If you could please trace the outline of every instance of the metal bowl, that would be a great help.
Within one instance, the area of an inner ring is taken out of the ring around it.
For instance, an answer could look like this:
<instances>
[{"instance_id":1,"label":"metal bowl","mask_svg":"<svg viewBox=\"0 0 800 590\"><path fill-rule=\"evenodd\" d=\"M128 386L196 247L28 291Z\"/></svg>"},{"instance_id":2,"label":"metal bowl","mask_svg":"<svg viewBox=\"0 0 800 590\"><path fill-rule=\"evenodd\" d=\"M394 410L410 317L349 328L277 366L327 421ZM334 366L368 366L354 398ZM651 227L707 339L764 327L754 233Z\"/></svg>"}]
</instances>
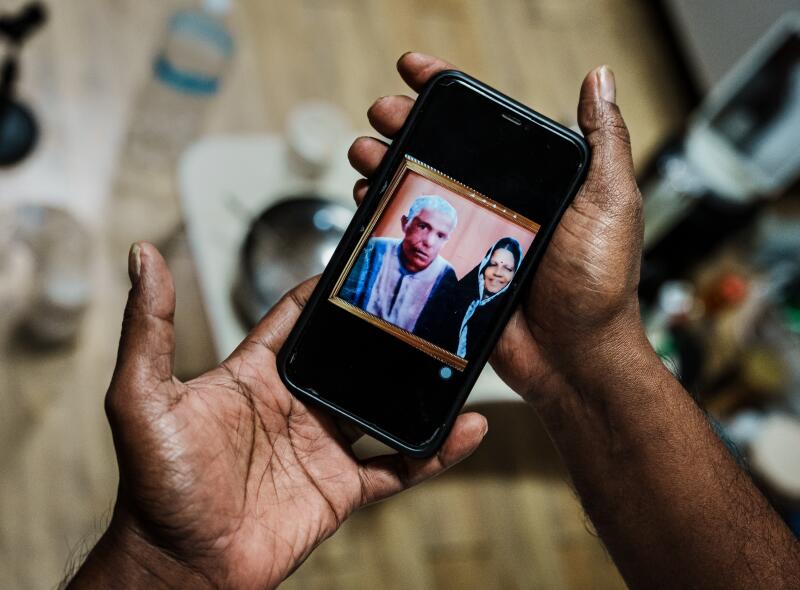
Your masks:
<instances>
[{"instance_id":1,"label":"metal bowl","mask_svg":"<svg viewBox=\"0 0 800 590\"><path fill-rule=\"evenodd\" d=\"M234 285L233 300L241 320L248 329L257 323L264 314L289 290L303 281L322 272L326 266L352 217L354 210L316 195L300 195L284 199L263 212L252 224L241 250L239 275Z\"/></svg>"}]
</instances>

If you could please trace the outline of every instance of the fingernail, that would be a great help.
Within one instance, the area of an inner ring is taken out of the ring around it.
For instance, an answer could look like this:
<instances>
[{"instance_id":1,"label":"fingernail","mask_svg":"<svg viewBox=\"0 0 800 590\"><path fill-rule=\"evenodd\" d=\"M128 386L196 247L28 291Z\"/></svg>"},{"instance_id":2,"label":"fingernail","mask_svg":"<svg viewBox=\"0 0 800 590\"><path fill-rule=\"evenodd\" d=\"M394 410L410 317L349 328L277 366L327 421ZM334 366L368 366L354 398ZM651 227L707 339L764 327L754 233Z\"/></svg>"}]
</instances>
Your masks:
<instances>
[{"instance_id":1,"label":"fingernail","mask_svg":"<svg viewBox=\"0 0 800 590\"><path fill-rule=\"evenodd\" d=\"M141 270L141 246L137 243L133 243L130 249L128 264L129 278L134 285L139 279Z\"/></svg>"},{"instance_id":2,"label":"fingernail","mask_svg":"<svg viewBox=\"0 0 800 590\"><path fill-rule=\"evenodd\" d=\"M608 66L604 65L598 69L596 74L598 83L600 97L607 102L614 103L616 102L616 93L615 78L612 70Z\"/></svg>"},{"instance_id":3,"label":"fingernail","mask_svg":"<svg viewBox=\"0 0 800 590\"><path fill-rule=\"evenodd\" d=\"M484 420L484 424L483 431L481 438L483 439L487 435L489 427L488 422L487 420Z\"/></svg>"}]
</instances>

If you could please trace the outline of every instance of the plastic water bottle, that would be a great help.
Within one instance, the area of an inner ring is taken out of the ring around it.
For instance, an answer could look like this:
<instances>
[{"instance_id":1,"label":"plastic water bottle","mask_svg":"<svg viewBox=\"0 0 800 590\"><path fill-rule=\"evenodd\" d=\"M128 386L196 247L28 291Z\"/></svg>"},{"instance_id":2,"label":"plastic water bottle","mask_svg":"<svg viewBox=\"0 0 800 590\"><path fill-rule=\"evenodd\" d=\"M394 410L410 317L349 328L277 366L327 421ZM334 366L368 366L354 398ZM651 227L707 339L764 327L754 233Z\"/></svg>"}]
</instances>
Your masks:
<instances>
[{"instance_id":1,"label":"plastic water bottle","mask_svg":"<svg viewBox=\"0 0 800 590\"><path fill-rule=\"evenodd\" d=\"M181 153L200 134L209 102L218 92L234 48L233 38L224 21L230 9L230 0L205 0L202 7L177 11L169 20L164 41L153 62L152 74L138 96L119 164L112 195L112 235L122 250L135 240L146 240L159 244L169 239L181 227L181 216L175 179L176 165Z\"/></svg>"}]
</instances>

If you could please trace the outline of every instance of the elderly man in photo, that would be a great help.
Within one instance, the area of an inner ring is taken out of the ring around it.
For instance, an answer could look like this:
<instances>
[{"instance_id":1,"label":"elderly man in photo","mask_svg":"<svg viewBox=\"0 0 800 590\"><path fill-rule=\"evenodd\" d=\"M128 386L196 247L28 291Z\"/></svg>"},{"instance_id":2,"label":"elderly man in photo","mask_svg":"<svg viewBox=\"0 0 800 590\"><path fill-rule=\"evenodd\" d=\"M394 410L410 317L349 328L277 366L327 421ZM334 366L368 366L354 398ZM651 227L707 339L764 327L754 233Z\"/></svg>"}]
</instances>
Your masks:
<instances>
[{"instance_id":1,"label":"elderly man in photo","mask_svg":"<svg viewBox=\"0 0 800 590\"><path fill-rule=\"evenodd\" d=\"M438 254L457 226L457 213L451 204L438 195L423 195L414 200L407 215L401 217L402 228L405 235L402 239L375 237L370 238L352 268L339 294L340 298L400 328L413 332L417 320L428 299L440 290L451 287L457 280L453 267Z\"/></svg>"}]
</instances>

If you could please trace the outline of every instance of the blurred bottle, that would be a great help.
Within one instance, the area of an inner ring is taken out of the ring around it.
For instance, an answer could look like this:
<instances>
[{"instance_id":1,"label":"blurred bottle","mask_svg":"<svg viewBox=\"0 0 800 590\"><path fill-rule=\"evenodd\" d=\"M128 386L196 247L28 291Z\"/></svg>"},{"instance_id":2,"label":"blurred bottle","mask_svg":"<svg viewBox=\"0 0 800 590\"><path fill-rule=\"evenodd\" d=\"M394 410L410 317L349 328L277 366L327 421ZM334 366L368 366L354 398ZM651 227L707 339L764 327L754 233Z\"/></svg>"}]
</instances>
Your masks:
<instances>
[{"instance_id":1,"label":"blurred bottle","mask_svg":"<svg viewBox=\"0 0 800 590\"><path fill-rule=\"evenodd\" d=\"M31 250L35 263L35 274L33 288L23 322L24 332L39 344L49 346L65 344L74 340L78 334L86 310L91 299L90 263L91 253L91 241L84 225L67 211L56 207L35 205L20 206L16 213L17 235Z\"/></svg>"},{"instance_id":2,"label":"blurred bottle","mask_svg":"<svg viewBox=\"0 0 800 590\"><path fill-rule=\"evenodd\" d=\"M645 323L647 335L653 347L666 366L687 389L692 390L705 356L703 341L696 337L692 326L698 322L698 318L703 312L696 296L694 285L685 281L670 281L663 284L658 293L655 304L646 314Z\"/></svg>"},{"instance_id":3,"label":"blurred bottle","mask_svg":"<svg viewBox=\"0 0 800 590\"><path fill-rule=\"evenodd\" d=\"M181 225L181 216L175 183L175 170L180 153L200 134L209 101L219 92L222 78L233 52L234 42L225 22L230 6L230 0L204 0L202 7L177 11L169 20L164 41L153 62L153 73L138 96L123 149L113 191L112 210L112 235L122 248L127 248L131 242L142 239L158 243L167 241Z\"/></svg>"}]
</instances>

